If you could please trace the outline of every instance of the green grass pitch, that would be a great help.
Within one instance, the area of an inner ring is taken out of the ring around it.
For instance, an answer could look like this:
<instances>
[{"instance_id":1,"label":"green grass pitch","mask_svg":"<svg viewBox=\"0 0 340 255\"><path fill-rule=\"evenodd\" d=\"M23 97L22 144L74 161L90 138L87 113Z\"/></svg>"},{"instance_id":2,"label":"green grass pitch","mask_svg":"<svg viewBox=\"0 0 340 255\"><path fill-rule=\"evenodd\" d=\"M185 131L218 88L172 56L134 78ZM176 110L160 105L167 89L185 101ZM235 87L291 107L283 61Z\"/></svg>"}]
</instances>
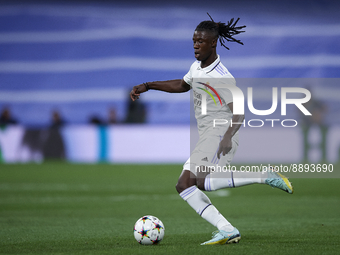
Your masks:
<instances>
[{"instance_id":1,"label":"green grass pitch","mask_svg":"<svg viewBox=\"0 0 340 255\"><path fill-rule=\"evenodd\" d=\"M28 164L0 165L0 254L177 254L308 254L340 254L340 179L292 179L295 190L294 194L290 195L280 190L259 184L209 193L212 202L241 233L242 238L239 244L211 246L200 246L200 243L209 239L214 228L198 216L176 193L175 184L182 169L182 165L116 165L104 164L92 165L58 163ZM142 246L135 241L133 235L133 225L138 218L148 214L155 215L161 219L165 226L165 238L160 244L153 246ZM334 171L340 171L340 165L334 165Z\"/></svg>"}]
</instances>

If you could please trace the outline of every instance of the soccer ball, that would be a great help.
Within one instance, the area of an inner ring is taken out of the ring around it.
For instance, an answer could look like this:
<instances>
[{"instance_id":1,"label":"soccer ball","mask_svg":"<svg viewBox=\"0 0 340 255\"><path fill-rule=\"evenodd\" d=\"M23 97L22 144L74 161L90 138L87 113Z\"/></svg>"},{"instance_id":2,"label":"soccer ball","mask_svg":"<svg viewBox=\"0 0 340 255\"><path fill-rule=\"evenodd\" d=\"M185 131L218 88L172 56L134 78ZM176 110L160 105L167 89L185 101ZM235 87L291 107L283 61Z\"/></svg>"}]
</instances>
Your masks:
<instances>
[{"instance_id":1,"label":"soccer ball","mask_svg":"<svg viewBox=\"0 0 340 255\"><path fill-rule=\"evenodd\" d=\"M158 243L163 239L165 230L164 225L157 217L149 215L142 217L138 219L134 226L134 236L135 238L140 244L147 245L157 244Z\"/></svg>"}]
</instances>

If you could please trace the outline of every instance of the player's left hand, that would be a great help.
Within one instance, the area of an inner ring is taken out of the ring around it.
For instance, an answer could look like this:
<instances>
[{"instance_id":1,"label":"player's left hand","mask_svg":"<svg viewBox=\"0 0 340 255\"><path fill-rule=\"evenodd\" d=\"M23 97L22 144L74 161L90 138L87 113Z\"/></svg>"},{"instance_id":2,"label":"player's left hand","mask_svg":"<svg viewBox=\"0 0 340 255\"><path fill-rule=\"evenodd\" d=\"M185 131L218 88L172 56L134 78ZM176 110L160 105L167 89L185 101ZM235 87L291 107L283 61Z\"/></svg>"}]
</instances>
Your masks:
<instances>
[{"instance_id":1,"label":"player's left hand","mask_svg":"<svg viewBox=\"0 0 340 255\"><path fill-rule=\"evenodd\" d=\"M220 159L220 153L221 155L221 152L224 157L232 148L232 144L231 137L225 136L224 137L221 142L220 141L219 148L217 154L218 159Z\"/></svg>"}]
</instances>

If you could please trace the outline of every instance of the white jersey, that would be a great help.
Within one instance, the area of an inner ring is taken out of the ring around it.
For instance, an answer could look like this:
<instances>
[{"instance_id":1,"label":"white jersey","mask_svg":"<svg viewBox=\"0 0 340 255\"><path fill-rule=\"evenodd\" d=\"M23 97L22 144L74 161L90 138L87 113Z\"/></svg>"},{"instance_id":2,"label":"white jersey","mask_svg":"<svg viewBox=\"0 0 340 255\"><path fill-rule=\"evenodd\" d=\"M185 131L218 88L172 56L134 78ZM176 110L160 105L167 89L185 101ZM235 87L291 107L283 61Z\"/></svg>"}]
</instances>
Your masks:
<instances>
[{"instance_id":1,"label":"white jersey","mask_svg":"<svg viewBox=\"0 0 340 255\"><path fill-rule=\"evenodd\" d=\"M225 66L221 63L219 54L217 58L212 64L204 68L200 68L201 61L196 61L192 64L188 73L183 78L186 83L191 86L193 94L194 108L197 121L198 130L200 135L208 129L213 128L214 119L222 119L228 121L226 125L221 126L216 126L215 130L219 133L217 129L226 131L229 126L233 115L228 106L229 103L233 102L232 94L229 89L225 88L228 86L236 86L236 81Z\"/></svg>"}]
</instances>

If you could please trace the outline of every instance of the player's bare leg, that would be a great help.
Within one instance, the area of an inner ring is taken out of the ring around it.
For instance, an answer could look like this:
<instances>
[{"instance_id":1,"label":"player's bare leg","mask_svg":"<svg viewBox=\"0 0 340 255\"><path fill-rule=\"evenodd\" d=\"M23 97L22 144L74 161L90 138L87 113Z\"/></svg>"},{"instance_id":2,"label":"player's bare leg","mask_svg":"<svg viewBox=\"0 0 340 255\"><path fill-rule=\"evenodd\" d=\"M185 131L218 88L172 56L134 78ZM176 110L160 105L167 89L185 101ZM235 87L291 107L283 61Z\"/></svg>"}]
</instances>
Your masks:
<instances>
[{"instance_id":1,"label":"player's bare leg","mask_svg":"<svg viewBox=\"0 0 340 255\"><path fill-rule=\"evenodd\" d=\"M196 185L196 177L191 171L187 170L183 170L180 176L176 185L176 189L179 194L185 190L186 189L195 185Z\"/></svg>"}]
</instances>

